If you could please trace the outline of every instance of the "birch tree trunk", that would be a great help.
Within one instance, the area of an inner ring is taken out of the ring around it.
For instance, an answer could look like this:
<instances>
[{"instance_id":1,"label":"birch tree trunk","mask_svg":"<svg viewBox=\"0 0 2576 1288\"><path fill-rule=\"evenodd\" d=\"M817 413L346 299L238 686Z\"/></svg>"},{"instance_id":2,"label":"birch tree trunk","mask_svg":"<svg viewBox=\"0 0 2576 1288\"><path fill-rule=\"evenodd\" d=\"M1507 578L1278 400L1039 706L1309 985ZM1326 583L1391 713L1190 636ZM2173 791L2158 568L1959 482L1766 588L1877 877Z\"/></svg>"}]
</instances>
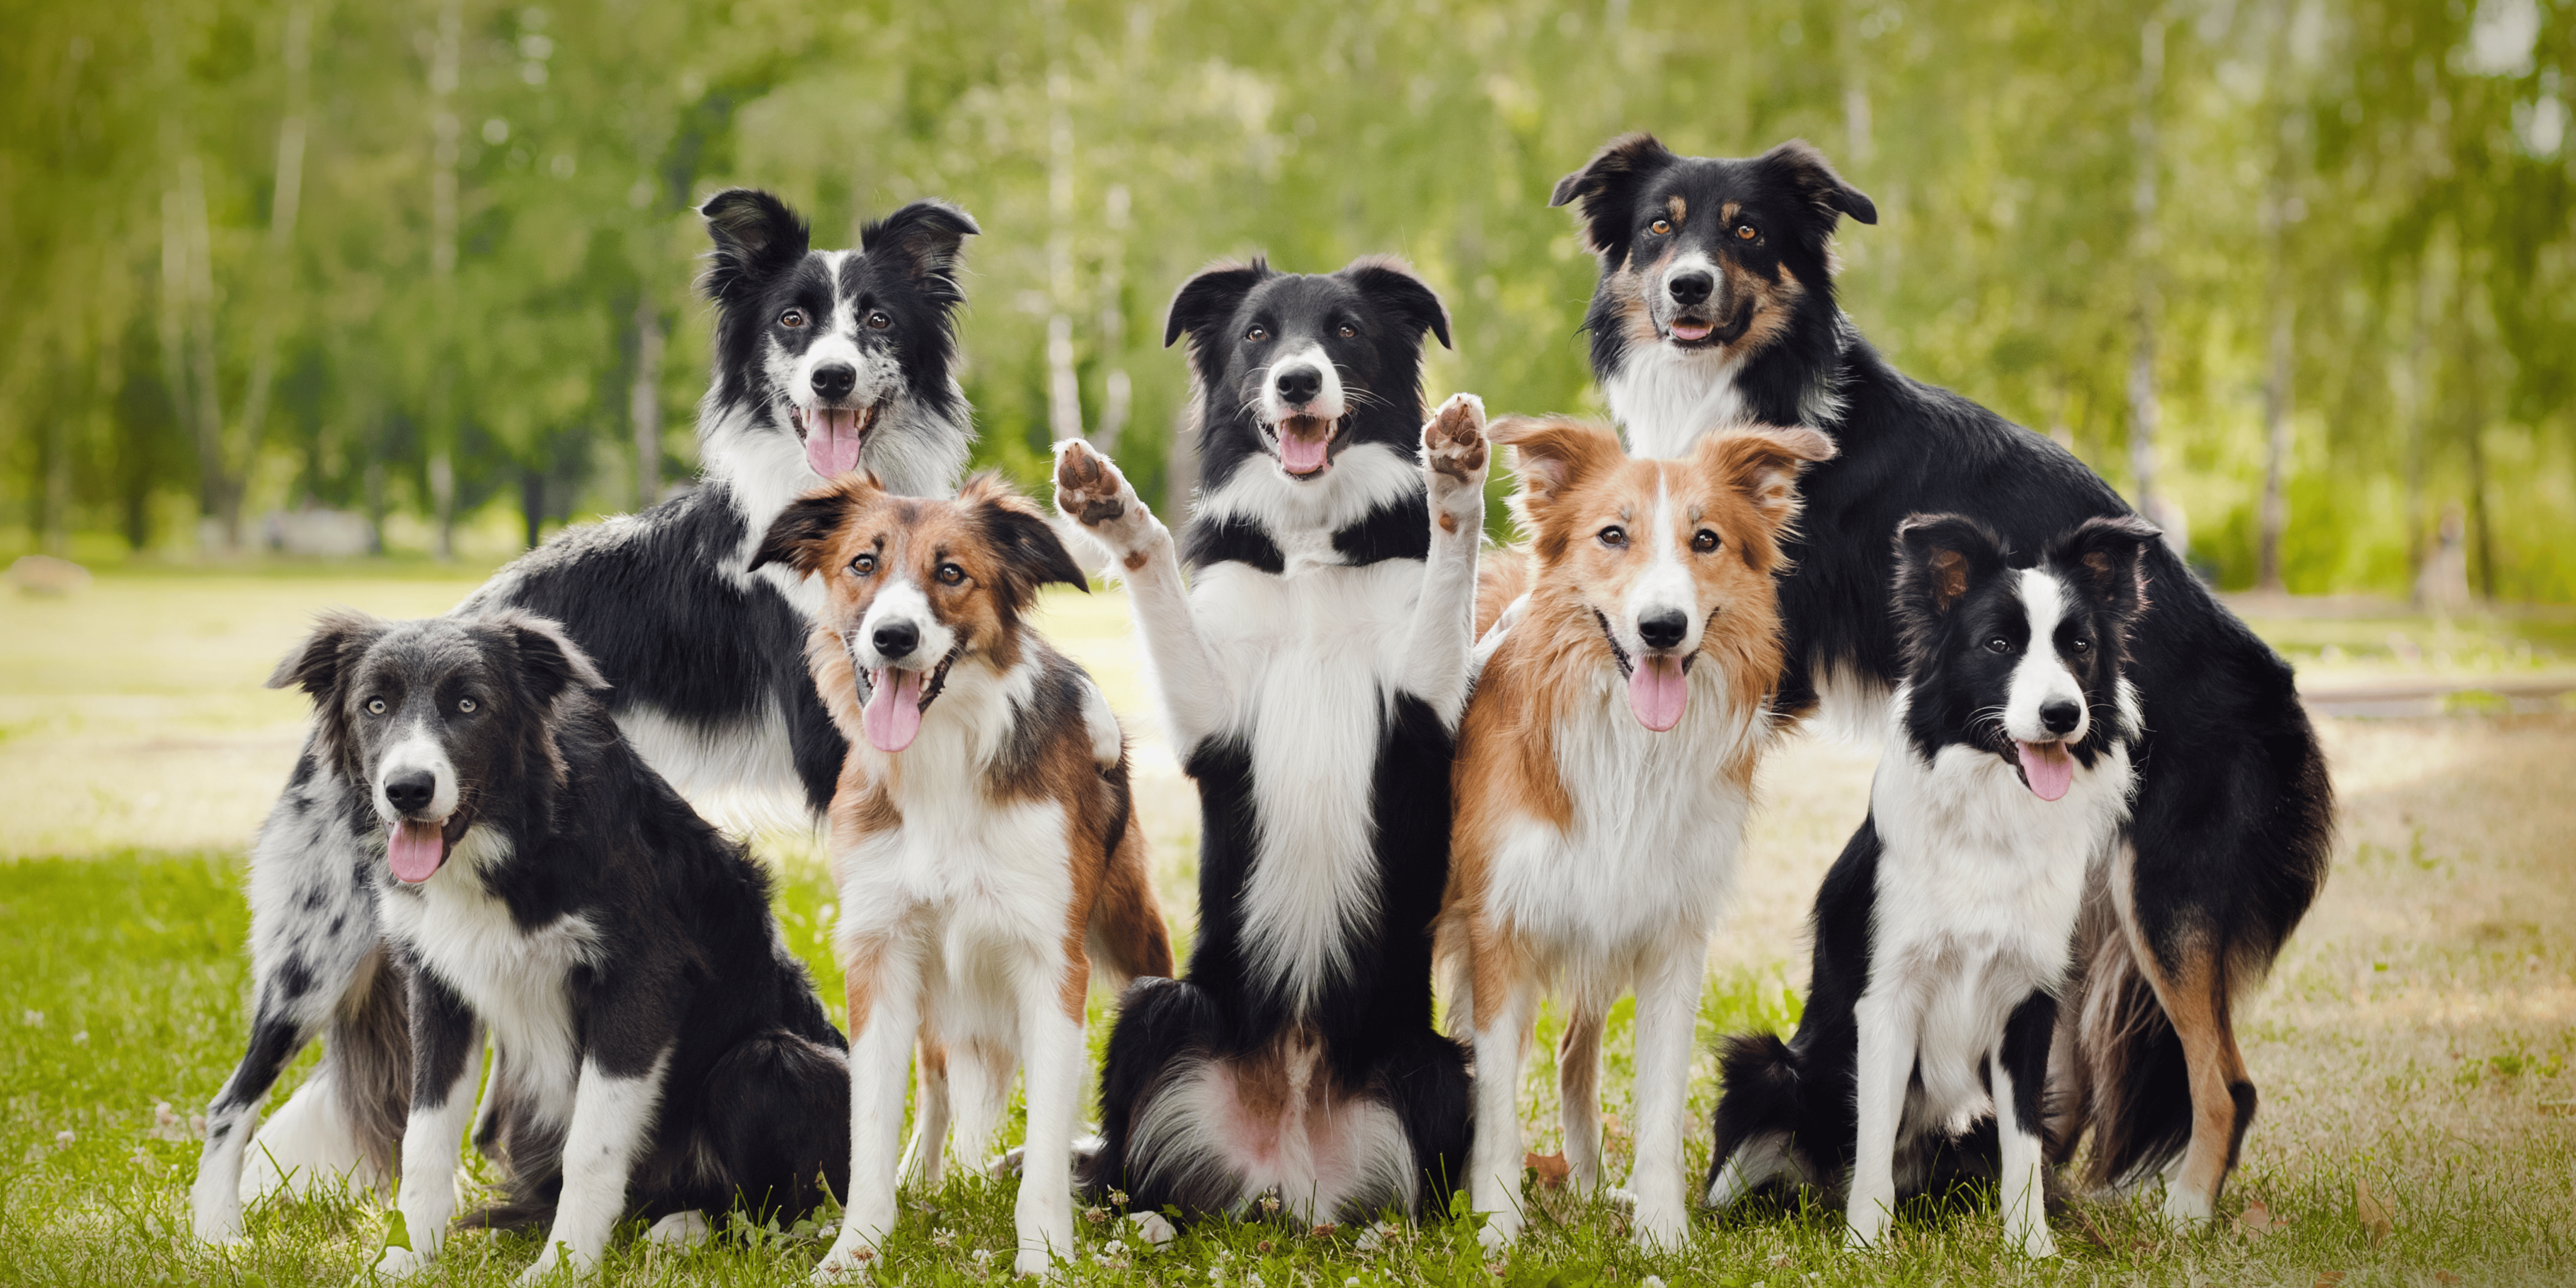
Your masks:
<instances>
[{"instance_id":1,"label":"birch tree trunk","mask_svg":"<svg viewBox=\"0 0 2576 1288\"><path fill-rule=\"evenodd\" d=\"M277 365L278 334L293 286L292 244L300 206L300 190L307 131L306 110L310 63L311 9L299 3L288 10L282 51L286 80L286 108L279 127L270 225L264 262L268 278L257 301L252 364L242 406L238 452L244 472L256 461L265 431ZM246 498L246 479L227 487L221 520L229 543L237 549L241 545L241 511Z\"/></svg>"},{"instance_id":2,"label":"birch tree trunk","mask_svg":"<svg viewBox=\"0 0 2576 1288\"><path fill-rule=\"evenodd\" d=\"M439 350L432 366L428 422L430 445L428 477L436 520L436 557L443 561L454 559L455 497L453 458L456 416L453 401L453 353L447 330L453 323L457 258L458 170L461 125L451 102L458 84L462 21L460 0L445 0L440 9L429 78L433 101L432 216L431 266L438 323L432 334Z\"/></svg>"},{"instance_id":3,"label":"birch tree trunk","mask_svg":"<svg viewBox=\"0 0 2576 1288\"><path fill-rule=\"evenodd\" d=\"M2140 66L2131 129L2137 165L2133 191L2133 211L2136 222L2133 253L2138 277L2134 345L2128 383L2130 409L2129 452L2135 506L2149 521L2167 524L2156 490L2158 469L2157 440L2160 416L2155 370L2159 325L2158 256L2161 248L2157 230L2159 163L2154 104L2163 73L2165 27L2160 14L2142 25ZM2169 542L2176 536L2167 525Z\"/></svg>"}]
</instances>

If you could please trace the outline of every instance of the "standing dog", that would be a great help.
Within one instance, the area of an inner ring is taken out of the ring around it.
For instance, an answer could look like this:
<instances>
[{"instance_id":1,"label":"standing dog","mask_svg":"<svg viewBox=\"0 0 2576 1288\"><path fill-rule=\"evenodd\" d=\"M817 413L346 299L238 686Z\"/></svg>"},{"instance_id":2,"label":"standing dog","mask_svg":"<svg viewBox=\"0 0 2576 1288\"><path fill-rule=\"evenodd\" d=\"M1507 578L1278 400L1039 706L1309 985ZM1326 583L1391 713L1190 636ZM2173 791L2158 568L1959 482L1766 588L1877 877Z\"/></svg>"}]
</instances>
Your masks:
<instances>
[{"instance_id":1,"label":"standing dog","mask_svg":"<svg viewBox=\"0 0 2576 1288\"><path fill-rule=\"evenodd\" d=\"M1134 1208L1240 1213L1268 1194L1303 1220L1328 1221L1439 1205L1465 1159L1468 1085L1462 1050L1431 1028L1430 931L1447 873L1450 765L1467 687L1486 452L1477 401L1460 394L1425 425L1419 388L1422 333L1448 340L1447 315L1425 284L1389 261L1364 259L1332 275L1277 274L1261 263L1213 268L1182 286L1172 308L1165 341L1187 335L1202 437L1203 492L1185 543L1189 583L1170 535L1108 461L1078 440L1058 445L1056 506L1112 554L1127 583L1173 741L1203 798L1199 931L1187 979L1141 981L1127 993L1107 1050L1102 1087L1104 1143L1090 1180L1129 1191Z\"/></svg>"},{"instance_id":2,"label":"standing dog","mask_svg":"<svg viewBox=\"0 0 2576 1288\"><path fill-rule=\"evenodd\" d=\"M1491 426L1490 441L1512 447L1522 489L1514 507L1531 544L1518 561L1489 560L1478 617L1488 620L1525 591L1529 596L1481 669L1459 736L1453 864L1436 943L1455 1027L1471 1028L1476 1054L1476 1141L1468 1178L1489 1247L1510 1242L1522 1228L1519 1072L1539 999L1553 980L1571 997L1559 1069L1566 1152L1576 1183L1587 1190L1600 1182L1599 1055L1604 1017L1622 992L1637 992L1635 1234L1640 1242L1678 1247L1688 1215L1681 1155L1693 1037L1709 942L1736 873L1758 757L1773 736L1768 691L1781 663L1774 586L1780 535L1794 520L1798 471L1834 451L1824 436L1806 428L1704 436L1683 461L1629 460L1611 429L1576 422L1512 420Z\"/></svg>"},{"instance_id":3,"label":"standing dog","mask_svg":"<svg viewBox=\"0 0 2576 1288\"><path fill-rule=\"evenodd\" d=\"M2092 518L2052 540L2034 564L1973 519L1941 516L1910 520L1901 528L1893 614L1902 625L1906 664L1867 818L1827 877L1815 904L1812 988L1794 1040L1746 1034L1728 1042L1709 1194L1723 1208L1753 1189L1786 1181L1832 1189L1848 1175L1848 1241L1862 1247L1882 1239L1901 1193L1923 1190L1956 1139L1989 1121L1999 1145L2006 1235L2034 1258L2054 1255L2044 1207L2042 1094L2087 868L2127 818L2140 725L2137 695L2123 675L2128 640L2147 604L2140 566L2158 534L2136 518Z\"/></svg>"},{"instance_id":4,"label":"standing dog","mask_svg":"<svg viewBox=\"0 0 2576 1288\"><path fill-rule=\"evenodd\" d=\"M615 1224L630 1213L703 1230L703 1213L735 1204L803 1211L844 1178L827 1140L848 1121L843 1044L770 914L770 883L744 850L703 821L622 739L597 696L606 680L553 622L513 612L392 624L355 614L330 615L271 679L312 694L317 716L313 745L341 788L328 822L348 849L366 854L387 943L406 968L414 1060L399 1202L411 1246L387 1248L376 1271L397 1276L424 1268L440 1250L455 1203L458 1144L473 1110L482 1032L489 1029L510 1070L509 1199L469 1221L506 1226L552 1220L545 1250L520 1282L595 1266Z\"/></svg>"},{"instance_id":5,"label":"standing dog","mask_svg":"<svg viewBox=\"0 0 2576 1288\"><path fill-rule=\"evenodd\" d=\"M865 475L852 475L789 506L771 528L756 560L824 576L827 598L806 650L814 679L852 747L831 807L831 846L840 899L836 943L846 976L852 1033L850 1187L840 1236L814 1275L819 1283L868 1268L895 1225L899 1135L915 1034L922 1054L922 1110L912 1153L922 1182L937 1185L950 1112L950 1071L966 1086L957 1130L962 1161L981 1165L995 1136L1015 1065L1028 1070L1028 1132L1017 1208L1018 1272L1039 1275L1073 1252L1070 1151L1084 1070L1084 999L1095 962L1120 989L1137 976L1169 976L1172 953L1133 816L1123 733L1091 679L1028 628L1024 617L1045 584L1089 586L1041 512L990 474L970 482L953 502L892 497Z\"/></svg>"},{"instance_id":6,"label":"standing dog","mask_svg":"<svg viewBox=\"0 0 2576 1288\"><path fill-rule=\"evenodd\" d=\"M697 422L704 476L698 486L642 513L571 530L500 571L457 611L470 614L525 608L560 622L614 686L603 700L638 752L682 792L700 798L748 792L824 810L846 748L796 657L821 593L784 568L745 572L758 541L785 504L821 480L862 464L902 492L944 492L962 467L971 437L968 409L954 378L958 246L977 226L961 211L939 202L915 202L863 231L861 250L811 251L805 222L769 194L735 188L701 208L715 245L703 286L717 306L714 374ZM410 1080L402 982L390 974L369 875L378 864L338 830L333 812L349 787L314 740L261 829L251 860L253 1003L249 1049L213 1102L192 1200L196 1236L218 1241L239 1235L243 1201L287 1178L386 1179ZM322 1064L251 1144L258 1108L286 1065L325 1028L330 1032Z\"/></svg>"},{"instance_id":7,"label":"standing dog","mask_svg":"<svg viewBox=\"0 0 2576 1288\"><path fill-rule=\"evenodd\" d=\"M1747 160L1680 157L1642 133L1617 139L1557 186L1551 204L1575 203L1602 271L1587 321L1594 370L1635 451L1669 456L1714 425L1810 424L1833 436L1840 454L1803 479L1804 516L1780 602L1789 638L1780 702L1795 715L1817 709L1871 730L1903 658L1884 594L1894 568L1886 534L1915 512L1965 513L2029 550L2089 518L2129 514L2120 497L2069 453L1964 398L1916 383L1892 369L1836 308L1827 245L1840 216L1875 223L1875 206L1802 142ZM2094 1184L2144 1182L2176 1160L2164 1206L2174 1219L2207 1218L2255 1111L2255 1093L2232 1033L2232 1006L2262 975L2315 896L2326 870L2333 801L2323 759L2286 664L2217 602L2168 548L2143 555L2160 602L2131 645L2144 719L2135 813L2094 880L2052 1099L2065 1111L2050 1133L2066 1152L2090 1128Z\"/></svg>"}]
</instances>

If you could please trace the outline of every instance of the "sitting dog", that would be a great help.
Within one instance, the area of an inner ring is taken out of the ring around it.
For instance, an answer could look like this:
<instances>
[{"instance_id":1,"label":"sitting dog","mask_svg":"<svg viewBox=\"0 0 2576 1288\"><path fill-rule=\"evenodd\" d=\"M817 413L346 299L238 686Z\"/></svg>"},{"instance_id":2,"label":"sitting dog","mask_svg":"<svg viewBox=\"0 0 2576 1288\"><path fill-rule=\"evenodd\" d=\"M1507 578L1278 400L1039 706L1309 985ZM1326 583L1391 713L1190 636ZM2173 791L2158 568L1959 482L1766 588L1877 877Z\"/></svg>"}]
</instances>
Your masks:
<instances>
[{"instance_id":1,"label":"sitting dog","mask_svg":"<svg viewBox=\"0 0 2576 1288\"><path fill-rule=\"evenodd\" d=\"M1830 1190L1848 1174L1848 1242L1859 1247L1881 1240L1898 1199L1950 1168L1979 1169L1998 1150L1949 1148L1990 1117L1999 1149L2006 1234L2034 1258L2055 1251L2045 1218L2042 1095L2088 867L2106 852L2128 817L2140 723L2138 697L2125 675L2130 634L2147 607L2144 565L2158 532L2134 517L2090 518L2049 542L2035 562L1968 517L1911 518L1900 528L1893 605L1906 661L1867 818L1827 876L1816 900L1810 996L1794 1039L1744 1035L1727 1043L1708 1198L1723 1209L1758 1187L1789 1181Z\"/></svg>"},{"instance_id":2,"label":"sitting dog","mask_svg":"<svg viewBox=\"0 0 2576 1288\"><path fill-rule=\"evenodd\" d=\"M1169 976L1173 957L1132 810L1124 736L1096 686L1025 623L1039 589L1054 582L1089 589L1043 513L990 474L970 481L953 502L892 497L866 474L853 474L790 505L771 527L755 561L824 577L826 598L806 651L816 686L852 745L831 808L831 853L841 902L835 941L846 976L852 1043L848 1198L840 1234L814 1275L820 1283L869 1267L896 1221L897 1151L911 1051L918 1036L923 1093L911 1160L918 1180L936 1187L950 1119L952 1071L966 1090L956 1117L961 1161L980 1166L995 1136L1015 1066L1027 1068L1028 1128L1017 1209L1018 1272L1039 1275L1073 1252L1070 1153L1083 1074L1085 997L1095 963L1118 989L1137 976Z\"/></svg>"},{"instance_id":3,"label":"sitting dog","mask_svg":"<svg viewBox=\"0 0 2576 1288\"><path fill-rule=\"evenodd\" d=\"M511 1074L510 1195L468 1224L552 1224L545 1251L521 1280L594 1267L615 1224L632 1213L665 1221L656 1233L674 1234L733 1204L800 1212L846 1180L837 1148L849 1105L843 1041L777 929L764 870L696 814L621 738L598 694L606 681L553 621L505 612L393 624L354 613L327 616L270 680L313 696L316 754L344 788L330 811L344 847L369 854L379 919L408 981L414 1075L401 1151L400 1209L411 1246L387 1248L376 1271L396 1275L424 1268L440 1250L454 1206L459 1144L474 1110L482 1033L489 1030Z\"/></svg>"},{"instance_id":4,"label":"sitting dog","mask_svg":"<svg viewBox=\"0 0 2576 1288\"><path fill-rule=\"evenodd\" d=\"M1088 1178L1127 1191L1134 1209L1240 1213L1269 1197L1311 1222L1441 1206L1465 1159L1468 1083L1462 1050L1431 1027L1430 931L1447 873L1450 765L1467 689L1485 458L1481 405L1461 394L1425 424L1419 387L1422 332L1448 340L1447 315L1424 283L1391 262L1365 259L1331 275L1277 274L1261 263L1208 270L1181 287L1171 311L1165 342L1188 335L1203 456L1202 494L1185 543L1190 582L1169 533L1107 459L1079 440L1057 445L1057 509L1105 548L1126 580L1173 741L1203 800L1199 930L1187 979L1140 981L1127 992L1107 1050L1102 1079L1103 1143Z\"/></svg>"},{"instance_id":5,"label":"sitting dog","mask_svg":"<svg viewBox=\"0 0 2576 1288\"><path fill-rule=\"evenodd\" d=\"M1571 1000L1558 1068L1566 1151L1574 1182L1587 1190L1600 1182L1599 1057L1604 1016L1622 992L1636 991L1634 1235L1642 1243L1678 1246L1686 1229L1685 1098L1708 945L1738 865L1756 765L1775 727L1767 693L1782 660L1772 574L1782 566L1778 538L1794 519L1798 471L1834 453L1830 440L1807 428L1706 435L1679 461L1630 460L1609 428L1575 422L1507 419L1490 427L1491 442L1512 447L1522 489L1514 502L1530 548L1486 563L1480 623L1528 593L1482 665L1460 732L1452 867L1436 943L1454 1028L1472 1028L1476 1075L1475 1147L1467 1176L1489 1248L1509 1243L1521 1229L1522 1136L1517 1109L1521 1061L1541 994L1556 980Z\"/></svg>"}]
</instances>

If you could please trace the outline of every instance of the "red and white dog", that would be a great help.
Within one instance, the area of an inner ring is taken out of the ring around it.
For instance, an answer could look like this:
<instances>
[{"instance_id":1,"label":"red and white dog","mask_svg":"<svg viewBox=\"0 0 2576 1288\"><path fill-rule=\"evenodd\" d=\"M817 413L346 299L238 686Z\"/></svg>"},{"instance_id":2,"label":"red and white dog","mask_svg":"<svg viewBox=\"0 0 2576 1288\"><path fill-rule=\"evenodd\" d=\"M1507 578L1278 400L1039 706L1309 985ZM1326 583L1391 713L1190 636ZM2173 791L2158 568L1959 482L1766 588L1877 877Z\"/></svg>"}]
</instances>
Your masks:
<instances>
[{"instance_id":1,"label":"red and white dog","mask_svg":"<svg viewBox=\"0 0 2576 1288\"><path fill-rule=\"evenodd\" d=\"M1688 1221L1681 1143L1687 1137L1686 1088L1708 944L1734 880L1758 757L1773 738L1770 694L1782 657L1773 575L1784 564L1778 543L1796 513L1799 471L1836 451L1822 434L1801 427L1708 435L1679 460L1629 459L1611 429L1577 421L1512 419L1491 426L1491 441L1512 447L1522 489L1512 504L1530 545L1488 560L1477 611L1488 654L1459 733L1452 864L1436 940L1454 1028L1471 1030L1476 1059L1474 1144L1467 1179L1488 1246L1506 1245L1522 1230L1519 1074L1539 1001L1553 980L1572 1008L1560 1051L1561 1112L1572 1179L1587 1190L1600 1182L1599 1051L1606 1014L1622 992L1636 991L1634 1234L1641 1243L1678 1247Z\"/></svg>"},{"instance_id":2,"label":"red and white dog","mask_svg":"<svg viewBox=\"0 0 2576 1288\"><path fill-rule=\"evenodd\" d=\"M1029 629L1024 618L1045 584L1087 585L1041 511L990 474L970 481L952 501L893 496L864 474L848 476L789 505L770 529L757 558L823 577L826 598L808 645L808 665L825 704L851 744L830 809L830 846L840 901L835 945L846 976L853 1104L850 1183L841 1233L814 1275L818 1283L870 1269L896 1221L899 1175L936 1186L953 1114L960 1160L980 1167L990 1153L1015 1066L1027 1070L1028 1132L1016 1214L1019 1273L1040 1274L1073 1252L1070 1153L1085 1065L1085 999L1095 966L1120 990L1135 976L1171 974L1171 949L1133 814L1121 728L1091 678ZM921 1057L921 1111L907 1165L898 1160L909 1061L917 1038Z\"/></svg>"}]
</instances>

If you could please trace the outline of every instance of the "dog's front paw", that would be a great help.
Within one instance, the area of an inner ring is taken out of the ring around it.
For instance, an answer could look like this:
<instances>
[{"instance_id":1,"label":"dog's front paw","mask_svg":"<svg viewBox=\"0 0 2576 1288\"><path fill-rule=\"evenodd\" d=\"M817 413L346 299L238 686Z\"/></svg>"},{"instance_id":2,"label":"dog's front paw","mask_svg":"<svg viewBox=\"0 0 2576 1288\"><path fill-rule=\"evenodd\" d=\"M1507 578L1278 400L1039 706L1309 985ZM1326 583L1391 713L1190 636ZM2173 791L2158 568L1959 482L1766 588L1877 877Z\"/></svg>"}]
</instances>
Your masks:
<instances>
[{"instance_id":1,"label":"dog's front paw","mask_svg":"<svg viewBox=\"0 0 2576 1288\"><path fill-rule=\"evenodd\" d=\"M1422 451L1431 508L1445 531L1456 531L1460 521L1471 521L1481 526L1484 483L1491 453L1484 435L1485 412L1480 399L1472 393L1457 393L1442 404L1422 430Z\"/></svg>"},{"instance_id":2,"label":"dog's front paw","mask_svg":"<svg viewBox=\"0 0 2576 1288\"><path fill-rule=\"evenodd\" d=\"M430 1256L405 1247L388 1247L370 1269L373 1279L384 1281L407 1279L418 1274L430 1264ZM368 1282L370 1274L362 1274L357 1281L362 1284Z\"/></svg>"},{"instance_id":3,"label":"dog's front paw","mask_svg":"<svg viewBox=\"0 0 2576 1288\"><path fill-rule=\"evenodd\" d=\"M1081 531L1106 546L1112 554L1125 561L1148 545L1159 525L1113 463L1084 440L1070 439L1056 444L1055 507Z\"/></svg>"},{"instance_id":4,"label":"dog's front paw","mask_svg":"<svg viewBox=\"0 0 2576 1288\"><path fill-rule=\"evenodd\" d=\"M515 1279L518 1288L528 1288L553 1281L560 1275L567 1281L585 1277L595 1268L594 1260L571 1250L560 1241L550 1243L537 1259Z\"/></svg>"},{"instance_id":5,"label":"dog's front paw","mask_svg":"<svg viewBox=\"0 0 2576 1288\"><path fill-rule=\"evenodd\" d=\"M852 1234L845 1223L842 1235L812 1272L809 1282L815 1285L853 1284L873 1278L878 1258L877 1250Z\"/></svg>"}]
</instances>

